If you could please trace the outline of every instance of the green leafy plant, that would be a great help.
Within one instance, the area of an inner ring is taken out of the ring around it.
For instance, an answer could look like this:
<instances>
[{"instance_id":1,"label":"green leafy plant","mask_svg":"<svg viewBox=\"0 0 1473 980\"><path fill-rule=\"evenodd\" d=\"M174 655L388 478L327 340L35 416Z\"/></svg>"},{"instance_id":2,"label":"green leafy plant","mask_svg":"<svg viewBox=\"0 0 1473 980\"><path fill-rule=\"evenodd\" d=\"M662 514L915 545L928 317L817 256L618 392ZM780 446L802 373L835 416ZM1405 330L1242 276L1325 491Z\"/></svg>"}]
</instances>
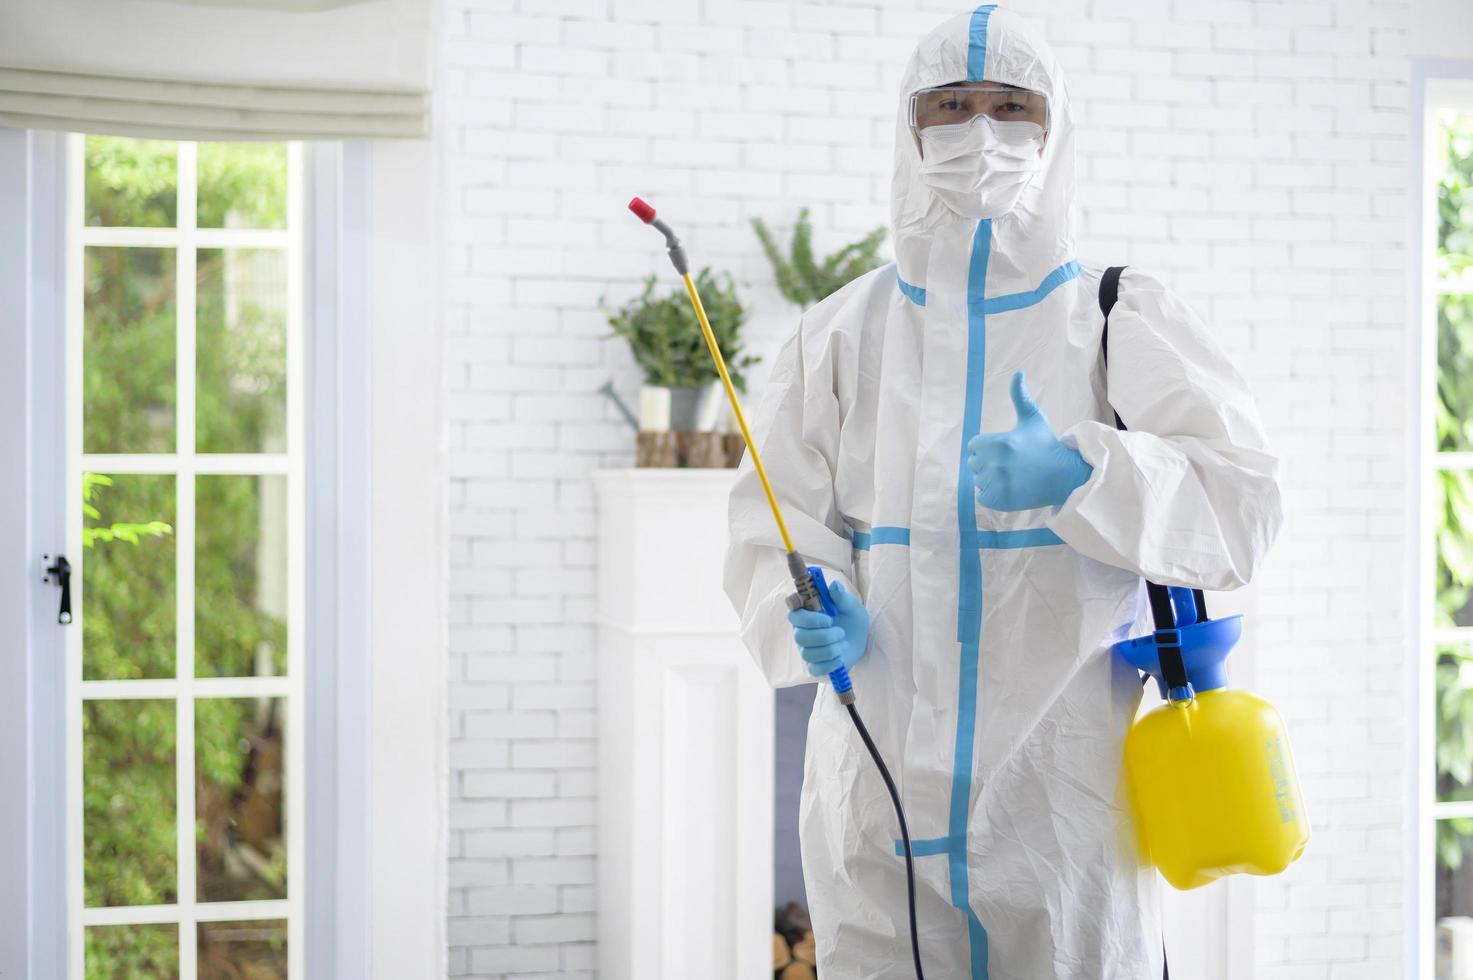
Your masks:
<instances>
[{"instance_id":1,"label":"green leafy plant","mask_svg":"<svg viewBox=\"0 0 1473 980\"><path fill-rule=\"evenodd\" d=\"M118 522L85 526L82 530L82 543L85 548L92 548L97 541L107 542L117 540L124 541L135 545L139 544L142 537L159 537L173 533L173 527L167 523L156 519L144 522ZM88 472L82 475L83 493L83 511L86 518L93 521L102 521L101 513L95 504L95 500L98 496L97 487L113 487L113 480L106 475Z\"/></svg>"},{"instance_id":2,"label":"green leafy plant","mask_svg":"<svg viewBox=\"0 0 1473 980\"><path fill-rule=\"evenodd\" d=\"M610 309L601 299L600 303L616 336L626 340L649 385L673 387L701 387L718 378L700 326L684 288L656 297L656 275L645 279L642 293L618 309ZM729 275L715 276L708 267L698 271L695 281L714 334L721 349L735 388L745 392L745 369L759 362L760 358L744 354L741 329L747 315Z\"/></svg>"},{"instance_id":3,"label":"green leafy plant","mask_svg":"<svg viewBox=\"0 0 1473 980\"><path fill-rule=\"evenodd\" d=\"M886 235L885 227L877 227L859 240L847 245L820 261L816 260L813 250L809 209L802 208L793 229L792 239L787 256L782 253L772 233L760 218L752 218L752 225L774 270L778 287L783 296L797 306L806 308L825 298L859 276L884 263L877 252Z\"/></svg>"}]
</instances>

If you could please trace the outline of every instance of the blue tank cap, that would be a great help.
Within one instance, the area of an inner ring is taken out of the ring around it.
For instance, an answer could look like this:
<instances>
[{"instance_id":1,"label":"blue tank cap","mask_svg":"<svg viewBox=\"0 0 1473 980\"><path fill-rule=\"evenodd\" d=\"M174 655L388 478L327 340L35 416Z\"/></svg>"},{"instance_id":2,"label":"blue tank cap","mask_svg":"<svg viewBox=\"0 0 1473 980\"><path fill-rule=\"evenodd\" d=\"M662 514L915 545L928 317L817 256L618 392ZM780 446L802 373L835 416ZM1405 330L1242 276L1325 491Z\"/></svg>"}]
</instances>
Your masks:
<instances>
[{"instance_id":1,"label":"blue tank cap","mask_svg":"<svg viewBox=\"0 0 1473 980\"><path fill-rule=\"evenodd\" d=\"M1242 635L1242 615L1228 617L1179 626L1183 662L1192 688L1197 694L1227 686L1226 658ZM1117 642L1111 649L1137 669L1149 673L1156 681L1161 697L1165 700L1168 695L1162 675L1155 634Z\"/></svg>"}]
</instances>

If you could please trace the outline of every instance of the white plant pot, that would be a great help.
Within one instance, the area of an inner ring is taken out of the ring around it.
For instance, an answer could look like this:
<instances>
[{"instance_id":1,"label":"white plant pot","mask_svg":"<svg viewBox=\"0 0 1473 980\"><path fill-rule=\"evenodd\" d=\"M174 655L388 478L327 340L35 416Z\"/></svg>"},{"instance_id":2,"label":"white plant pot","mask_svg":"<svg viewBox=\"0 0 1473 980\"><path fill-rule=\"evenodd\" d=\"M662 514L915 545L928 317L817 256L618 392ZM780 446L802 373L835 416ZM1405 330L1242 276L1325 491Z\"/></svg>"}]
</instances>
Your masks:
<instances>
[{"instance_id":1,"label":"white plant pot","mask_svg":"<svg viewBox=\"0 0 1473 980\"><path fill-rule=\"evenodd\" d=\"M646 385L641 388L639 404L639 430L647 432L658 432L669 431L671 427L671 388L660 386Z\"/></svg>"},{"instance_id":2,"label":"white plant pot","mask_svg":"<svg viewBox=\"0 0 1473 980\"><path fill-rule=\"evenodd\" d=\"M640 427L642 431L718 431L722 427L724 396L720 382L700 387L671 387L647 385L642 388L640 400Z\"/></svg>"}]
</instances>

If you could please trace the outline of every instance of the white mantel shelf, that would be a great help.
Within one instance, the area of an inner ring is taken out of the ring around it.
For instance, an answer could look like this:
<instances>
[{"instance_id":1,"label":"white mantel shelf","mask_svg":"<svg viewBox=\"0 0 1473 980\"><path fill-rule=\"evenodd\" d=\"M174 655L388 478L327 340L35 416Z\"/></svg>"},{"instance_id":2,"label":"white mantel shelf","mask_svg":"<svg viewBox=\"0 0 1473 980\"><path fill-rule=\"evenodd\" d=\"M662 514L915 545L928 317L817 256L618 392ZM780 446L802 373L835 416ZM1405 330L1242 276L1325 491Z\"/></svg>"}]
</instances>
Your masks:
<instances>
[{"instance_id":1,"label":"white mantel shelf","mask_svg":"<svg viewBox=\"0 0 1473 980\"><path fill-rule=\"evenodd\" d=\"M631 469L594 473L598 518L598 974L601 980L744 980L771 976L773 804L773 693L737 637L737 618L720 587L727 536L727 499L734 476L733 470Z\"/></svg>"}]
</instances>

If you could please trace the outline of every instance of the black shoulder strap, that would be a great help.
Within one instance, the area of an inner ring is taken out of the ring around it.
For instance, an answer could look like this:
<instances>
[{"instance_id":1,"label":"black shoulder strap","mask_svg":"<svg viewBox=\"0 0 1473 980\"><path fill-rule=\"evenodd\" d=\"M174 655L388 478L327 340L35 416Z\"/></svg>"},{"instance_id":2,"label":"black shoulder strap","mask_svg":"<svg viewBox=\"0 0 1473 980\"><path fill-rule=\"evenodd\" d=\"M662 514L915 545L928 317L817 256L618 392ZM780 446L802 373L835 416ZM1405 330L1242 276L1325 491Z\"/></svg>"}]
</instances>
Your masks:
<instances>
[{"instance_id":1,"label":"black shoulder strap","mask_svg":"<svg viewBox=\"0 0 1473 980\"><path fill-rule=\"evenodd\" d=\"M1099 294L1099 305L1105 319L1102 335L1102 352L1106 368L1108 369L1108 318L1118 298L1119 279L1125 267L1120 265L1107 268L1101 279ZM1118 413L1114 413L1116 428L1122 430L1126 428Z\"/></svg>"},{"instance_id":2,"label":"black shoulder strap","mask_svg":"<svg viewBox=\"0 0 1473 980\"><path fill-rule=\"evenodd\" d=\"M1169 590L1159 584L1147 582L1147 590L1155 626L1157 643L1163 677L1169 690L1185 687L1188 682L1176 630L1176 619ZM1109 316L1118 298L1120 276L1125 266L1113 266L1106 269L1101 278L1099 293L1099 304L1105 320L1102 332L1102 355L1108 372L1108 336ZM1201 590L1194 590L1193 595L1196 604L1198 621L1205 620L1207 616L1205 598ZM1116 428L1123 431L1127 428L1117 411L1114 415Z\"/></svg>"}]
</instances>

